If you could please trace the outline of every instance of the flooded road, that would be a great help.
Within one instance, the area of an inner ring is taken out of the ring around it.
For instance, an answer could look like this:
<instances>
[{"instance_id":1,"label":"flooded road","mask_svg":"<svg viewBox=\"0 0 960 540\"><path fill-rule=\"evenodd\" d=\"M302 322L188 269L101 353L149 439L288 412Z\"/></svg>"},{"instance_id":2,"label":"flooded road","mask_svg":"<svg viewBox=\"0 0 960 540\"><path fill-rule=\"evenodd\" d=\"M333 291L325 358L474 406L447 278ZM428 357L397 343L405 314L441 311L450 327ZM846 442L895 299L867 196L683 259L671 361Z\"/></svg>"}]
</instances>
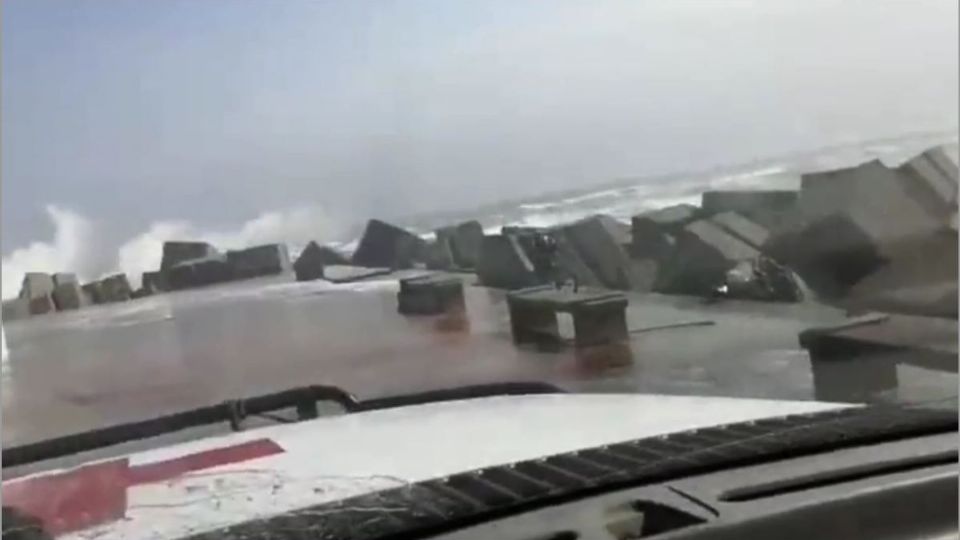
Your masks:
<instances>
[{"instance_id":1,"label":"flooded road","mask_svg":"<svg viewBox=\"0 0 960 540\"><path fill-rule=\"evenodd\" d=\"M659 393L763 398L948 402L956 394L957 374L904 365L875 377L869 361L854 369L815 372L806 352L799 347L797 336L803 329L843 321L845 314L825 306L728 302L705 305L699 299L633 294L628 308L629 348L545 352L512 344L504 292L470 286L466 288L466 313L460 317L405 317L396 313L397 276L349 285L334 285L321 281L297 283L284 278L162 295L121 304L100 306L4 324L11 355L2 377L3 445L9 446L242 397L310 384L336 385L364 398L484 382L534 380L553 382L571 391Z\"/></svg>"}]
</instances>

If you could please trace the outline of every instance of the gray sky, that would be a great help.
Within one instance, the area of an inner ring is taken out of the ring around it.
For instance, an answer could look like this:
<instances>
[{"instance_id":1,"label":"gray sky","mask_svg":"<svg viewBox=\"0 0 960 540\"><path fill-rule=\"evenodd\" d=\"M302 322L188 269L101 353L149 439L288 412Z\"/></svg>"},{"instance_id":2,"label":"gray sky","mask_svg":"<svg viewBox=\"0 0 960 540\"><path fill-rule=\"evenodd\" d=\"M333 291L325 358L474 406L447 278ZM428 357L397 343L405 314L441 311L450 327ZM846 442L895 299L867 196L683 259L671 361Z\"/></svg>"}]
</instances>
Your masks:
<instances>
[{"instance_id":1,"label":"gray sky","mask_svg":"<svg viewBox=\"0 0 960 540\"><path fill-rule=\"evenodd\" d=\"M4 0L2 42L2 232L4 265L13 250L54 235L47 204L88 219L106 245L117 245L159 222L189 222L193 230L233 231L266 212L305 207L322 208L336 224L462 206L616 178L735 162L835 143L917 131L957 129L958 6L956 0L864 1L537 1L161 0Z\"/></svg>"}]
</instances>

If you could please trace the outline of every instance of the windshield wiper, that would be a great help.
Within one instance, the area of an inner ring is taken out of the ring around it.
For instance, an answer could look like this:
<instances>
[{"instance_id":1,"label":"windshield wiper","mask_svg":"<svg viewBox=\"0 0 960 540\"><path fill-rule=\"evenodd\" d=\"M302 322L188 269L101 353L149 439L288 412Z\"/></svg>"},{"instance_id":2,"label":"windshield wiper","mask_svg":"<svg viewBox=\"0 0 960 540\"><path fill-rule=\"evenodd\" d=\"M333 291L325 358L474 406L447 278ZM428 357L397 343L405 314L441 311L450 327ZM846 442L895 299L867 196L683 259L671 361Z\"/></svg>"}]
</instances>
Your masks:
<instances>
[{"instance_id":1,"label":"windshield wiper","mask_svg":"<svg viewBox=\"0 0 960 540\"><path fill-rule=\"evenodd\" d=\"M335 386L312 385L241 399L225 401L219 404L187 410L142 421L121 424L2 449L2 465L4 469L173 433L187 429L227 422L233 431L242 431L245 418L256 416L265 416L272 412L292 408L296 410L298 421L319 418L318 403L324 402L337 404L350 413L446 401L498 396L565 393L562 389L544 382L504 382L466 386L370 399L361 401L347 391Z\"/></svg>"}]
</instances>

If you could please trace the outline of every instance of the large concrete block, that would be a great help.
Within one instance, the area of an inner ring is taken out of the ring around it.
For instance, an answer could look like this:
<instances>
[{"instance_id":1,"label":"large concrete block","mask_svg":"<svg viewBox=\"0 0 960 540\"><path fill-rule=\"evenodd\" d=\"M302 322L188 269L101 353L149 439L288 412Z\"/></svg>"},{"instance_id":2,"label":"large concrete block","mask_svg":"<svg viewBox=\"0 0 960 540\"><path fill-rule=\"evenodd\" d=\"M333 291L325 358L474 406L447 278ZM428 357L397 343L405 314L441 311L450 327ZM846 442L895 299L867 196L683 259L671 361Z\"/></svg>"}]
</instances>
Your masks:
<instances>
[{"instance_id":1,"label":"large concrete block","mask_svg":"<svg viewBox=\"0 0 960 540\"><path fill-rule=\"evenodd\" d=\"M631 243L630 252L631 256L644 259L648 258L658 259L666 255L674 245L674 235L689 223L698 218L701 209L691 205L681 204L646 212L633 217L631 223Z\"/></svg>"},{"instance_id":2,"label":"large concrete block","mask_svg":"<svg viewBox=\"0 0 960 540\"><path fill-rule=\"evenodd\" d=\"M52 276L46 273L34 272L29 272L24 276L19 297L30 299L43 297L52 294L54 286L54 282Z\"/></svg>"},{"instance_id":3,"label":"large concrete block","mask_svg":"<svg viewBox=\"0 0 960 540\"><path fill-rule=\"evenodd\" d=\"M165 273L161 271L150 271L142 273L141 288L149 294L154 294L171 290Z\"/></svg>"},{"instance_id":4,"label":"large concrete block","mask_svg":"<svg viewBox=\"0 0 960 540\"><path fill-rule=\"evenodd\" d=\"M23 319L30 317L30 300L26 298L17 298L15 299L6 300L2 302L2 320L5 322Z\"/></svg>"},{"instance_id":5,"label":"large concrete block","mask_svg":"<svg viewBox=\"0 0 960 540\"><path fill-rule=\"evenodd\" d=\"M67 284L77 284L79 287L79 283L75 274L71 273L55 273L52 277L55 288L56 287Z\"/></svg>"},{"instance_id":6,"label":"large concrete block","mask_svg":"<svg viewBox=\"0 0 960 540\"><path fill-rule=\"evenodd\" d=\"M226 255L218 255L181 262L171 268L167 272L168 282L172 290L179 290L210 285L227 282L235 279L234 267L227 262Z\"/></svg>"},{"instance_id":7,"label":"large concrete block","mask_svg":"<svg viewBox=\"0 0 960 540\"><path fill-rule=\"evenodd\" d=\"M211 245L205 242L185 241L169 241L164 243L163 248L163 254L161 264L161 270L166 270L182 262L210 257L219 254L218 250Z\"/></svg>"},{"instance_id":8,"label":"large concrete block","mask_svg":"<svg viewBox=\"0 0 960 540\"><path fill-rule=\"evenodd\" d=\"M485 236L481 245L480 258L477 267L477 272L480 284L490 287L509 289L518 289L538 284L539 280L536 274L534 266L515 236L511 235L491 235Z\"/></svg>"},{"instance_id":9,"label":"large concrete block","mask_svg":"<svg viewBox=\"0 0 960 540\"><path fill-rule=\"evenodd\" d=\"M39 315L49 313L55 311L55 306L52 297L49 295L45 295L41 296L38 296L28 299L29 303L29 311L30 315Z\"/></svg>"},{"instance_id":10,"label":"large concrete block","mask_svg":"<svg viewBox=\"0 0 960 540\"><path fill-rule=\"evenodd\" d=\"M764 227L736 212L722 212L711 217L710 220L729 233L750 245L756 248L760 248L767 243L770 237L769 231Z\"/></svg>"},{"instance_id":11,"label":"large concrete block","mask_svg":"<svg viewBox=\"0 0 960 540\"><path fill-rule=\"evenodd\" d=\"M227 261L233 268L234 278L242 279L279 274L291 271L291 265L287 247L283 244L267 244L234 251L228 251L226 255Z\"/></svg>"},{"instance_id":12,"label":"large concrete block","mask_svg":"<svg viewBox=\"0 0 960 540\"><path fill-rule=\"evenodd\" d=\"M100 304L105 302L104 296L101 289L101 282L91 282L81 286L81 290L90 304Z\"/></svg>"},{"instance_id":13,"label":"large concrete block","mask_svg":"<svg viewBox=\"0 0 960 540\"><path fill-rule=\"evenodd\" d=\"M53 301L58 311L75 310L87 305L86 297L81 289L79 284L75 282L72 283L69 282L56 286L52 294Z\"/></svg>"},{"instance_id":14,"label":"large concrete block","mask_svg":"<svg viewBox=\"0 0 960 540\"><path fill-rule=\"evenodd\" d=\"M107 303L114 302L126 301L130 299L132 290L126 275L121 273L110 276L101 280L99 290L100 296L103 302Z\"/></svg>"},{"instance_id":15,"label":"large concrete block","mask_svg":"<svg viewBox=\"0 0 960 540\"><path fill-rule=\"evenodd\" d=\"M676 245L660 266L654 287L657 291L674 294L687 294L705 296L711 295L726 283L728 273L738 262L757 258L760 251L725 231L716 224L707 220L699 220L687 225L676 237Z\"/></svg>"},{"instance_id":16,"label":"large concrete block","mask_svg":"<svg viewBox=\"0 0 960 540\"><path fill-rule=\"evenodd\" d=\"M799 231L774 237L764 247L764 251L778 261L791 267L821 299L827 300L836 299L842 296L855 284L868 275L878 270L885 261L871 236L845 215L835 214L811 223Z\"/></svg>"},{"instance_id":17,"label":"large concrete block","mask_svg":"<svg viewBox=\"0 0 960 540\"><path fill-rule=\"evenodd\" d=\"M566 237L584 262L593 272L604 286L613 289L629 290L634 288L636 282L628 256L615 230L611 230L610 223L595 217L591 217L562 227L558 232Z\"/></svg>"},{"instance_id":18,"label":"large concrete block","mask_svg":"<svg viewBox=\"0 0 960 540\"><path fill-rule=\"evenodd\" d=\"M310 241L300 254L293 265L294 272L298 281L312 280L322 278L324 274L324 267L331 265L349 265L348 259L335 250L327 246L319 246L316 242Z\"/></svg>"},{"instance_id":19,"label":"large concrete block","mask_svg":"<svg viewBox=\"0 0 960 540\"><path fill-rule=\"evenodd\" d=\"M702 194L701 205L704 215L711 215L723 212L737 212L748 216L755 212L782 211L787 211L796 205L798 198L798 192L790 190L720 190L716 191L707 191Z\"/></svg>"},{"instance_id":20,"label":"large concrete block","mask_svg":"<svg viewBox=\"0 0 960 540\"><path fill-rule=\"evenodd\" d=\"M352 263L359 266L397 268L412 268L415 262L423 260L426 243L423 239L403 229L379 220L373 219L368 222L365 231L357 248L352 258Z\"/></svg>"},{"instance_id":21,"label":"large concrete block","mask_svg":"<svg viewBox=\"0 0 960 540\"><path fill-rule=\"evenodd\" d=\"M921 195L920 182L907 180L908 176L890 168L875 160L855 167L803 175L799 208L804 221L808 224L836 215L841 216L861 230L883 256L888 246L892 246L909 237L920 235L942 228L948 215L944 214L934 215L924 201L930 202Z\"/></svg>"},{"instance_id":22,"label":"large concrete block","mask_svg":"<svg viewBox=\"0 0 960 540\"><path fill-rule=\"evenodd\" d=\"M956 233L939 231L922 237L907 239L898 246L890 248L887 262L852 286L840 303L844 307L856 311L878 311L940 317L957 317L958 243Z\"/></svg>"},{"instance_id":23,"label":"large concrete block","mask_svg":"<svg viewBox=\"0 0 960 540\"><path fill-rule=\"evenodd\" d=\"M442 241L438 239L437 241L429 242L426 247L424 256L426 268L432 270L451 270L457 268L449 241Z\"/></svg>"},{"instance_id":24,"label":"large concrete block","mask_svg":"<svg viewBox=\"0 0 960 540\"><path fill-rule=\"evenodd\" d=\"M447 245L456 266L460 268L475 268L484 235L483 229L480 223L476 221L469 221L455 226L441 228L436 231L437 243Z\"/></svg>"},{"instance_id":25,"label":"large concrete block","mask_svg":"<svg viewBox=\"0 0 960 540\"><path fill-rule=\"evenodd\" d=\"M323 279L338 284L362 281L371 278L392 274L392 270L388 268L378 268L351 266L333 265L328 265L324 267L324 274Z\"/></svg>"},{"instance_id":26,"label":"large concrete block","mask_svg":"<svg viewBox=\"0 0 960 540\"><path fill-rule=\"evenodd\" d=\"M928 150L906 162L897 168L905 185L907 193L919 204L925 208L931 215L949 219L950 214L956 213L958 193L958 165L948 157L942 147L935 147Z\"/></svg>"}]
</instances>

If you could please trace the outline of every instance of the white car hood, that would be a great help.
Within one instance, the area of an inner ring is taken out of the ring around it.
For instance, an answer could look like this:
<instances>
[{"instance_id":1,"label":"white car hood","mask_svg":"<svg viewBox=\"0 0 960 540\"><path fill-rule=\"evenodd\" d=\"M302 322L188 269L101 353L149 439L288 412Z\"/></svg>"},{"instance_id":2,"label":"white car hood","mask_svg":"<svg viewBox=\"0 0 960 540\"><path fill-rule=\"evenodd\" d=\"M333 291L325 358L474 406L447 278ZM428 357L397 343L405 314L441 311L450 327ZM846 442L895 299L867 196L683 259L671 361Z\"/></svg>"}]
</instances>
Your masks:
<instances>
[{"instance_id":1,"label":"white car hood","mask_svg":"<svg viewBox=\"0 0 960 540\"><path fill-rule=\"evenodd\" d=\"M171 539L348 497L465 471L627 440L768 417L827 410L841 405L821 403L647 395L533 395L489 398L437 403L323 418L312 421L258 429L143 452L66 471L51 471L3 483L3 501L28 511L42 505L42 520L59 538ZM92 488L97 493L112 493L91 501Z\"/></svg>"}]
</instances>

